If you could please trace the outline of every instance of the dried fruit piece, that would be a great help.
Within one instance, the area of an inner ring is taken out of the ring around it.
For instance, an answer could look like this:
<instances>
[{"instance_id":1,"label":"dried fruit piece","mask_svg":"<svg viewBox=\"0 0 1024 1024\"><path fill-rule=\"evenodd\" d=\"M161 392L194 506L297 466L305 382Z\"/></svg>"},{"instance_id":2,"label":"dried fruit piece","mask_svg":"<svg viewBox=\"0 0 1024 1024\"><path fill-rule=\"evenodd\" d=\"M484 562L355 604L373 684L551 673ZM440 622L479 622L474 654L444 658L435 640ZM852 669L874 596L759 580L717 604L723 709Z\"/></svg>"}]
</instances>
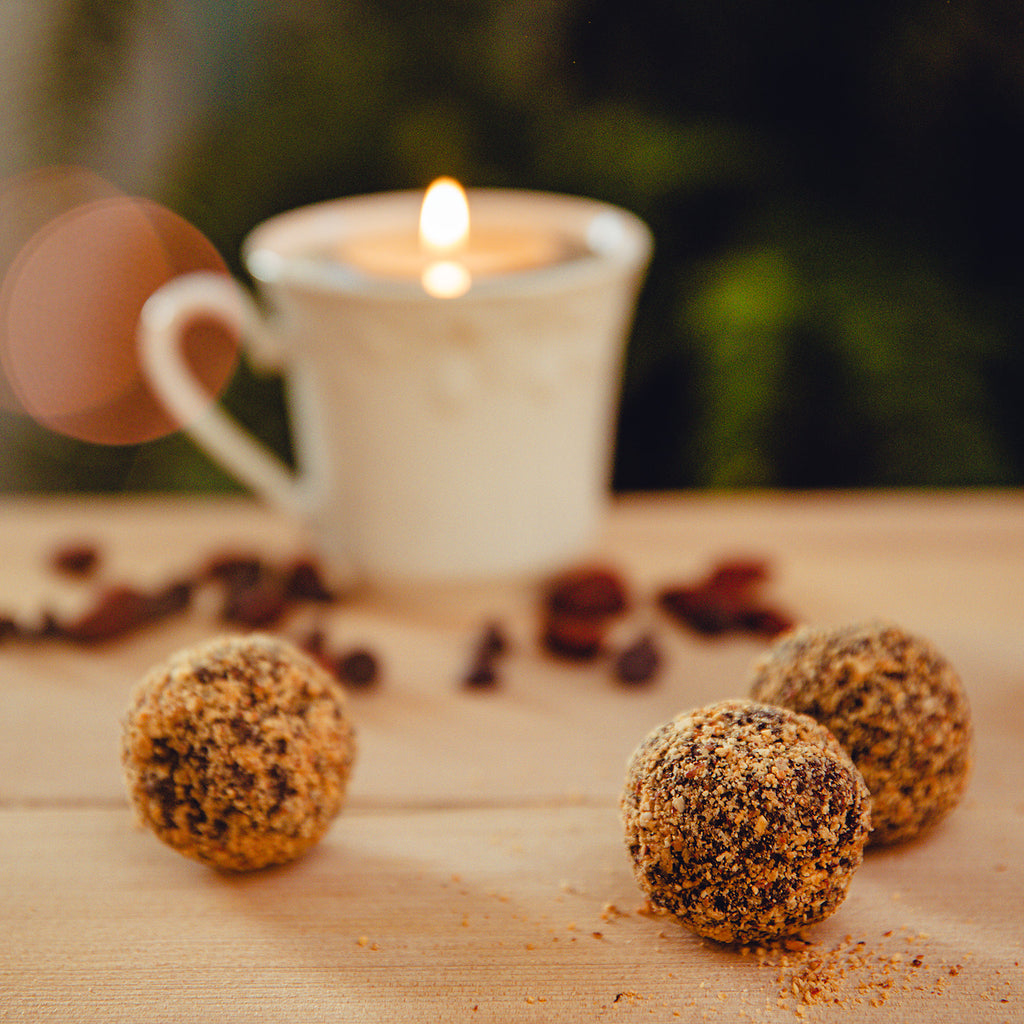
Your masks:
<instances>
[{"instance_id":1,"label":"dried fruit piece","mask_svg":"<svg viewBox=\"0 0 1024 1024\"><path fill-rule=\"evenodd\" d=\"M787 612L763 602L760 591L770 575L766 561L753 558L738 558L721 561L702 579L694 583L669 586L662 589L657 596L658 605L676 621L706 636L716 636L731 632L744 632L771 639L792 627L795 622Z\"/></svg>"},{"instance_id":2,"label":"dried fruit piece","mask_svg":"<svg viewBox=\"0 0 1024 1024\"><path fill-rule=\"evenodd\" d=\"M551 653L574 660L590 660L595 658L603 651L606 628L605 618L600 617L558 613L548 615L545 622L542 643Z\"/></svg>"},{"instance_id":3,"label":"dried fruit piece","mask_svg":"<svg viewBox=\"0 0 1024 1024\"><path fill-rule=\"evenodd\" d=\"M380 667L378 658L369 648L361 647L340 654L330 648L327 635L322 629L316 628L302 635L297 641L299 647L333 675L337 680L350 688L367 689L376 684L380 675Z\"/></svg>"},{"instance_id":4,"label":"dried fruit piece","mask_svg":"<svg viewBox=\"0 0 1024 1024\"><path fill-rule=\"evenodd\" d=\"M263 628L273 625L282 619L288 607L287 595L283 579L273 575L263 574L252 584L230 588L220 612L221 621L254 629Z\"/></svg>"},{"instance_id":5,"label":"dried fruit piece","mask_svg":"<svg viewBox=\"0 0 1024 1024\"><path fill-rule=\"evenodd\" d=\"M463 679L465 687L473 689L493 688L499 682L498 661L510 650L510 642L503 628L496 622L488 622L484 627L475 644L470 665Z\"/></svg>"},{"instance_id":6,"label":"dried fruit piece","mask_svg":"<svg viewBox=\"0 0 1024 1024\"><path fill-rule=\"evenodd\" d=\"M659 606L679 622L705 635L714 636L727 632L734 626L738 609L731 602L724 600L722 596L698 586L677 586L664 589L658 596Z\"/></svg>"},{"instance_id":7,"label":"dried fruit piece","mask_svg":"<svg viewBox=\"0 0 1024 1024\"><path fill-rule=\"evenodd\" d=\"M327 603L337 600L338 595L327 585L320 566L311 558L300 558L285 570L286 581L284 590L290 599Z\"/></svg>"},{"instance_id":8,"label":"dried fruit piece","mask_svg":"<svg viewBox=\"0 0 1024 1024\"><path fill-rule=\"evenodd\" d=\"M661 654L650 634L646 634L623 649L616 659L614 667L615 678L620 682L627 685L640 685L650 682L661 667Z\"/></svg>"},{"instance_id":9,"label":"dried fruit piece","mask_svg":"<svg viewBox=\"0 0 1024 1024\"><path fill-rule=\"evenodd\" d=\"M509 639L503 627L498 622L488 622L485 627L478 642L478 651L481 655L493 658L507 653L511 646Z\"/></svg>"},{"instance_id":10,"label":"dried fruit piece","mask_svg":"<svg viewBox=\"0 0 1024 1024\"><path fill-rule=\"evenodd\" d=\"M272 564L257 555L245 553L225 553L210 560L203 575L220 583L225 592L219 617L225 622L253 629L265 628L279 622L296 602L309 601L324 603L335 600L336 596L326 583L319 567L312 559L302 558L283 566Z\"/></svg>"},{"instance_id":11,"label":"dried fruit piece","mask_svg":"<svg viewBox=\"0 0 1024 1024\"><path fill-rule=\"evenodd\" d=\"M582 566L568 570L554 578L549 584L546 599L547 608L556 613L563 613L571 616L602 617L615 615L625 610L629 603L625 584L620 574L613 569L596 566Z\"/></svg>"},{"instance_id":12,"label":"dried fruit piece","mask_svg":"<svg viewBox=\"0 0 1024 1024\"><path fill-rule=\"evenodd\" d=\"M52 566L56 571L73 576L86 576L93 572L98 566L100 559L99 549L92 543L75 542L62 546L55 552L52 558Z\"/></svg>"},{"instance_id":13,"label":"dried fruit piece","mask_svg":"<svg viewBox=\"0 0 1024 1024\"><path fill-rule=\"evenodd\" d=\"M187 608L191 600L192 586L191 581L179 581L153 593L147 593L128 586L114 586L101 593L94 606L78 619L71 622L61 623L52 617L48 619L49 635L59 636L80 643L93 643L115 639Z\"/></svg>"},{"instance_id":14,"label":"dried fruit piece","mask_svg":"<svg viewBox=\"0 0 1024 1024\"><path fill-rule=\"evenodd\" d=\"M336 674L341 681L352 688L366 689L372 686L378 681L380 669L377 657L367 648L357 648L338 657L334 662Z\"/></svg>"},{"instance_id":15,"label":"dried fruit piece","mask_svg":"<svg viewBox=\"0 0 1024 1024\"><path fill-rule=\"evenodd\" d=\"M485 660L477 660L470 667L464 677L464 684L467 689L488 689L497 685L499 681L498 672L493 662Z\"/></svg>"},{"instance_id":16,"label":"dried fruit piece","mask_svg":"<svg viewBox=\"0 0 1024 1024\"><path fill-rule=\"evenodd\" d=\"M629 601L625 584L620 574L609 568L597 566L581 566L564 572L551 580L543 598L541 642L545 648L558 656L578 660L592 660L603 652L608 621L628 609Z\"/></svg>"}]
</instances>

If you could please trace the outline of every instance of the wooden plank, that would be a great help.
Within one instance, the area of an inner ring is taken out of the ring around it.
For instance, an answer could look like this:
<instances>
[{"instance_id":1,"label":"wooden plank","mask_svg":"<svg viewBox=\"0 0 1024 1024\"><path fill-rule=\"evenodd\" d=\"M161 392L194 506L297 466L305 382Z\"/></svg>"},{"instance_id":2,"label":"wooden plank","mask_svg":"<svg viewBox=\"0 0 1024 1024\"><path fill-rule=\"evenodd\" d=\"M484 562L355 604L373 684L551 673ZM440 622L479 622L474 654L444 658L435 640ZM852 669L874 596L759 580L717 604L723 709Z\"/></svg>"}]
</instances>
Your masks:
<instances>
[{"instance_id":1,"label":"wooden plank","mask_svg":"<svg viewBox=\"0 0 1024 1024\"><path fill-rule=\"evenodd\" d=\"M669 920L641 914L613 807L562 807L347 814L312 855L292 866L244 876L225 876L189 862L129 826L125 811L8 811L0 814L6 844L2 900L5 949L0 968L6 1020L78 1022L199 1019L212 1021L379 1020L565 1021L616 1020L793 1020L798 1001L786 987L814 973L809 953L771 954L765 961L698 940ZM807 1007L810 1015L827 1008L829 1020L915 1019L945 1021L1018 1019L1023 993L1018 922L1021 866L1005 836L1007 816L989 809L980 817L982 832L968 837L961 821L911 853L871 855L837 916L813 930L815 955L836 960L834 971L816 971L840 1005ZM965 861L954 853L966 839L990 847L987 860ZM953 884L959 900L951 907L945 885Z\"/></svg>"},{"instance_id":2,"label":"wooden plank","mask_svg":"<svg viewBox=\"0 0 1024 1024\"><path fill-rule=\"evenodd\" d=\"M663 646L667 668L655 685L628 690L612 682L606 661L582 667L554 660L538 648L538 591L530 582L419 593L357 595L322 615L304 611L285 631L324 625L339 645L367 643L382 655L386 673L378 690L351 695L361 750L346 811L316 852L296 865L244 877L222 876L181 858L130 825L117 763L119 723L130 686L153 662L219 628L208 594L185 614L122 642L85 649L55 644L0 646L0 827L6 843L0 875L0 1020L67 1021L289 1020L792 1020L799 1009L813 1020L1024 1021L1024 861L1024 692L1020 648L1021 579L1024 575L1024 496L1019 491L963 494L719 495L639 496L617 502L593 556L619 566L633 587L637 609L616 628L615 644L651 628ZM743 693L748 665L764 646L754 639L703 639L678 630L653 610L653 595L663 583L694 578L720 555L763 554L775 570L770 592L803 617L822 622L885 614L931 637L960 669L976 712L977 762L968 799L937 832L904 847L870 854L839 914L810 933L813 947L759 960L701 942L669 921L640 914L615 810L625 759L648 729L682 708ZM67 540L96 540L103 552L102 580L159 584L225 547L249 546L281 558L303 546L296 529L246 499L7 499L0 503L0 609L23 616L86 606L97 583L61 579L46 566L47 555ZM477 632L490 619L500 620L515 641L495 691L468 692L460 684ZM818 1003L799 1007L792 988L816 984Z\"/></svg>"}]
</instances>

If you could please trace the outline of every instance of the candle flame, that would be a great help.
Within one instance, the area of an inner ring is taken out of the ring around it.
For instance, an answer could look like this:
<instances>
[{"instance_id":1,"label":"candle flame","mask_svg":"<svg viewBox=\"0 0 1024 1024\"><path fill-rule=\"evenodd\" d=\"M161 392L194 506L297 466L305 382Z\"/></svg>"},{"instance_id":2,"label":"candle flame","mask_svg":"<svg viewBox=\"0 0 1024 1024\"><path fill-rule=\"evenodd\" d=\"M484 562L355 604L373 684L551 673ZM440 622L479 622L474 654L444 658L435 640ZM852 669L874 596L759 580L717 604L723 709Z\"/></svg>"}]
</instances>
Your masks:
<instances>
[{"instance_id":1,"label":"candle flame","mask_svg":"<svg viewBox=\"0 0 1024 1024\"><path fill-rule=\"evenodd\" d=\"M426 191L421 209L419 231L420 243L423 251L435 257L424 270L421 279L422 287L431 295L438 298L455 298L465 293L471 285L471 273L457 258L458 252L467 244L469 233L469 207L465 191L459 183L450 177L442 177L435 180Z\"/></svg>"},{"instance_id":2,"label":"candle flame","mask_svg":"<svg viewBox=\"0 0 1024 1024\"><path fill-rule=\"evenodd\" d=\"M469 234L469 209L466 194L461 185L451 177L442 177L434 181L426 191L420 213L420 240L423 247L437 254L450 254L465 244Z\"/></svg>"}]
</instances>

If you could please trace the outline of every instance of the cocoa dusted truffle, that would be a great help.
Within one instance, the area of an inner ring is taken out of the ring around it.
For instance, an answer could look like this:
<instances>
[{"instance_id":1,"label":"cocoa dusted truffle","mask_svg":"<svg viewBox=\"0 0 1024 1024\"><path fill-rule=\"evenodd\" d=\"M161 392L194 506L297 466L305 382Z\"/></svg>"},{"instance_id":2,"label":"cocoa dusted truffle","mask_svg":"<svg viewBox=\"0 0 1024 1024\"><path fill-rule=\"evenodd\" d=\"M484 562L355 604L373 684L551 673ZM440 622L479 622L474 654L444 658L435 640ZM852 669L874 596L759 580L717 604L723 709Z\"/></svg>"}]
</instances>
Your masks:
<instances>
[{"instance_id":1,"label":"cocoa dusted truffle","mask_svg":"<svg viewBox=\"0 0 1024 1024\"><path fill-rule=\"evenodd\" d=\"M254 633L244 637L222 637L179 652L147 674L137 686L123 723L122 762L130 798L138 819L178 852L216 868L245 871L296 859L321 838L341 808L354 757L354 730L347 716L343 689L325 670L286 641Z\"/></svg>"},{"instance_id":2,"label":"cocoa dusted truffle","mask_svg":"<svg viewBox=\"0 0 1024 1024\"><path fill-rule=\"evenodd\" d=\"M621 803L626 839L637 880L653 903L669 911L699 935L725 943L745 943L789 935L832 914L846 896L853 874L860 864L870 825L870 798L859 772L831 734L813 719L784 709L744 700L729 700L680 714L648 735L631 758Z\"/></svg>"},{"instance_id":3,"label":"cocoa dusted truffle","mask_svg":"<svg viewBox=\"0 0 1024 1024\"><path fill-rule=\"evenodd\" d=\"M972 760L972 732L970 708L959 676L947 660L927 641L910 635L899 627L885 622L863 622L832 628L801 627L779 639L753 666L750 694L754 699L788 707L816 718L830 729L858 766L872 795L873 844L905 841L942 819L958 803L966 788Z\"/></svg>"}]
</instances>

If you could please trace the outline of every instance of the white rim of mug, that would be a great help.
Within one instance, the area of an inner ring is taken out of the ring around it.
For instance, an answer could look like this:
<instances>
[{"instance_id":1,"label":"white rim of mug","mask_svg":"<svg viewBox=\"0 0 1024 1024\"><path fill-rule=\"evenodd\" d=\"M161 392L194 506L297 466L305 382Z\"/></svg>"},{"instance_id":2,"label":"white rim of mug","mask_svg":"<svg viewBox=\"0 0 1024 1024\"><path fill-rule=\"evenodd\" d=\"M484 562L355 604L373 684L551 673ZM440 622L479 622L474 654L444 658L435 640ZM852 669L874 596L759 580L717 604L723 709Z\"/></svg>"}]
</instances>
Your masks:
<instances>
[{"instance_id":1,"label":"white rim of mug","mask_svg":"<svg viewBox=\"0 0 1024 1024\"><path fill-rule=\"evenodd\" d=\"M558 263L479 279L460 297L439 300L427 294L418 281L375 275L329 257L303 255L319 248L326 253L371 225L376 229L394 229L417 221L423 190L406 190L345 197L300 207L272 216L251 231L242 245L242 258L251 276L261 284L299 287L354 296L405 301L461 303L482 299L523 296L584 286L646 268L653 251L653 237L647 225L637 215L610 203L579 196L530 190L473 188L467 191L473 214L484 224L497 208L520 205L524 214L519 223L559 232L581 246L582 253ZM290 247L287 242L290 235L300 239Z\"/></svg>"}]
</instances>

